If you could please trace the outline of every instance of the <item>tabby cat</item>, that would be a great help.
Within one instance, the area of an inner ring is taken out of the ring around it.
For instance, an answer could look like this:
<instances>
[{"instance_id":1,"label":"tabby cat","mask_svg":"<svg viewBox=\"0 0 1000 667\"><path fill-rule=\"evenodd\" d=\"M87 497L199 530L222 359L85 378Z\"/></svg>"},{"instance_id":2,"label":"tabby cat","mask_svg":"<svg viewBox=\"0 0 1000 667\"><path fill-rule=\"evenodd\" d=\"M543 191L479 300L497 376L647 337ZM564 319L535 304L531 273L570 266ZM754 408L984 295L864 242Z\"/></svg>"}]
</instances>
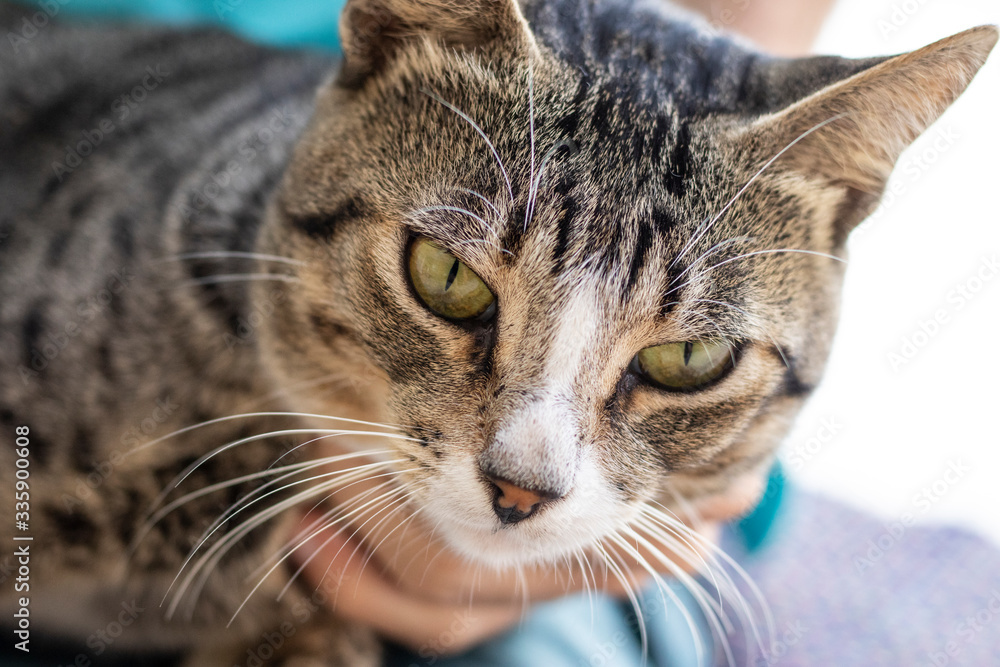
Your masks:
<instances>
[{"instance_id":1,"label":"tabby cat","mask_svg":"<svg viewBox=\"0 0 1000 667\"><path fill-rule=\"evenodd\" d=\"M319 529L340 530L369 499L373 518L394 502L420 515L447 546L475 562L503 568L628 552L637 537L668 545L669 510L726 494L737 480L764 475L790 421L819 380L834 334L846 236L874 209L898 155L967 87L998 38L995 27L976 28L899 57L775 59L706 29L665 3L628 0L349 0L340 22L344 60L253 46L216 32L26 25L34 10L0 5L0 200L0 400L3 542L30 533L32 628L84 638L127 599L146 609L120 643L185 649L197 665L233 665L253 640L282 622L310 591L294 584L288 558L302 511L367 476L391 480L342 506L326 501ZM316 614L272 664L377 665L380 651L371 631ZM30 464L30 528L16 532L11 489L18 458ZM5 585L0 605L9 620L21 596ZM378 450L367 469L350 458L352 450Z\"/></svg>"}]
</instances>

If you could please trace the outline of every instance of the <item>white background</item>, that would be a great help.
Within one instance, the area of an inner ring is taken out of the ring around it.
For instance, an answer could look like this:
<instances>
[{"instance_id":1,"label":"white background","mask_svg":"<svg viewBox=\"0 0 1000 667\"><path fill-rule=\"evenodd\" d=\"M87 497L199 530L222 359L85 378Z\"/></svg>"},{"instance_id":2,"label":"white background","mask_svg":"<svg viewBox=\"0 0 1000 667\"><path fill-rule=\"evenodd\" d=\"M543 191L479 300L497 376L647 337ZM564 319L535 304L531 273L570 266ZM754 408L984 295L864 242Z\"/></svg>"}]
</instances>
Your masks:
<instances>
[{"instance_id":1,"label":"white background","mask_svg":"<svg viewBox=\"0 0 1000 667\"><path fill-rule=\"evenodd\" d=\"M905 192L884 206L863 231L852 236L841 323L825 380L786 441L784 454L791 476L805 486L890 520L912 513L920 522L961 524L1000 543L1000 274L982 283L974 298L959 308L958 286L976 287L976 273L991 256L1000 261L1000 52L998 48L964 96L902 157L893 178ZM993 0L841 0L816 43L816 52L862 57L908 51L967 28L984 23L1000 23L1000 2ZM890 353L901 353L904 338L923 345L914 357L894 369ZM922 321L931 320L940 309L948 320L931 336L917 335ZM953 136L953 143L942 151L933 147L939 130ZM944 479L953 462L969 470L949 483ZM834 437L821 427L824 419L838 423Z\"/></svg>"}]
</instances>

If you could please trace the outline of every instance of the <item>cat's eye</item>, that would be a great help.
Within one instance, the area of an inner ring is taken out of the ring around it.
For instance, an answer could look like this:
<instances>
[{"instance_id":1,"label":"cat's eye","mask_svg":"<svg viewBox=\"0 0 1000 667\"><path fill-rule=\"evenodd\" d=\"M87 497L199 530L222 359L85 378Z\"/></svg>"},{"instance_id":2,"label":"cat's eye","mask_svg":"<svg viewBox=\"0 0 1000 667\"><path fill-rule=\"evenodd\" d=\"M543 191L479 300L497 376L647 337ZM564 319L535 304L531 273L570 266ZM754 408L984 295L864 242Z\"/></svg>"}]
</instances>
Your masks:
<instances>
[{"instance_id":1,"label":"cat's eye","mask_svg":"<svg viewBox=\"0 0 1000 667\"><path fill-rule=\"evenodd\" d=\"M495 301L495 297L480 277L453 255L429 239L418 238L411 244L408 261L410 278L415 291L427 307L436 314L451 320L463 320L486 317L492 312Z\"/></svg>"},{"instance_id":2,"label":"cat's eye","mask_svg":"<svg viewBox=\"0 0 1000 667\"><path fill-rule=\"evenodd\" d=\"M703 387L718 379L730 369L735 360L735 347L729 340L699 340L666 344L643 349L634 357L633 368L654 384L668 390L677 391L692 391Z\"/></svg>"}]
</instances>

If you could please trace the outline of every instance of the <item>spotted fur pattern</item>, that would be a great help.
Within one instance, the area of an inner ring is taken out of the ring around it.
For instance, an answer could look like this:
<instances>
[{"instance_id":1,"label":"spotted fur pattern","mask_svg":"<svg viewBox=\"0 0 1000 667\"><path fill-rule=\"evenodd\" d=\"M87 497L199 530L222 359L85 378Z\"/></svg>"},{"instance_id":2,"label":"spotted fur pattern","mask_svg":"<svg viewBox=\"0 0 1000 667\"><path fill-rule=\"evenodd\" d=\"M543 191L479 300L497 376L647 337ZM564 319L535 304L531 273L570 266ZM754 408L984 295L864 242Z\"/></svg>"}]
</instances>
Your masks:
<instances>
[{"instance_id":1,"label":"spotted fur pattern","mask_svg":"<svg viewBox=\"0 0 1000 667\"><path fill-rule=\"evenodd\" d=\"M452 547L476 561L502 567L559 559L623 528L645 503L723 496L737 479L764 471L791 419L820 378L835 327L845 241L850 229L873 209L899 152L962 92L996 42L996 29L978 28L905 56L854 61L836 58L774 59L700 27L678 11L657 2L350 0L341 20L346 62L253 47L217 33L50 27L29 41L0 44L0 192L4 198L0 282L0 423L7 432L25 423L31 427L33 526L38 540L39 622L69 634L87 634L89 614L130 595L155 608L203 530L253 486L253 480L191 499L149 528L146 515L182 472L221 444L317 421L275 416L225 421L162 440L174 431L228 416L266 410L329 415L400 425L407 438L393 445L404 487ZM129 641L206 650L195 664L221 664L309 598L296 590L277 608L269 601L290 575L277 569L221 642L219 629L247 594L246 575L288 540L288 524L279 520L248 533L214 570L183 621L146 613ZM497 317L470 325L447 322L423 308L408 283L403 258L412 237L431 237L473 269L497 296ZM670 393L647 384L629 366L639 349L664 343L720 337L737 345L733 370L698 392ZM264 471L278 456L320 457L325 448L288 435L222 451L184 480L186 491ZM372 637L317 614L284 658L334 664L375 664ZM484 472L560 497L526 522L500 527ZM0 28L18 29L25 11L0 4ZM13 525L9 503L0 505L2 531Z\"/></svg>"}]
</instances>

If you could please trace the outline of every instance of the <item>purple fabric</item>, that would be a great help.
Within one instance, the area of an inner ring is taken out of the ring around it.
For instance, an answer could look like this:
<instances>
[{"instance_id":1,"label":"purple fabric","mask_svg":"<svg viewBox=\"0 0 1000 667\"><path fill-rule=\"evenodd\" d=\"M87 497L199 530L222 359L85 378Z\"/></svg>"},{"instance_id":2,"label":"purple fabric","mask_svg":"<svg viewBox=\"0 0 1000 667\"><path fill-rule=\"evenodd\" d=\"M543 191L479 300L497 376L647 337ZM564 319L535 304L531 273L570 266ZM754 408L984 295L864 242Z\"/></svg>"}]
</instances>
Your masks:
<instances>
[{"instance_id":1,"label":"purple fabric","mask_svg":"<svg viewBox=\"0 0 1000 667\"><path fill-rule=\"evenodd\" d=\"M739 633L731 638L738 664L816 667L867 666L942 667L949 665L1000 667L1000 550L978 537L954 528L906 526L897 521L883 521L788 485L787 496L768 542L750 554L732 537L723 546L739 560L763 592L775 615L776 643L764 654Z\"/></svg>"}]
</instances>

